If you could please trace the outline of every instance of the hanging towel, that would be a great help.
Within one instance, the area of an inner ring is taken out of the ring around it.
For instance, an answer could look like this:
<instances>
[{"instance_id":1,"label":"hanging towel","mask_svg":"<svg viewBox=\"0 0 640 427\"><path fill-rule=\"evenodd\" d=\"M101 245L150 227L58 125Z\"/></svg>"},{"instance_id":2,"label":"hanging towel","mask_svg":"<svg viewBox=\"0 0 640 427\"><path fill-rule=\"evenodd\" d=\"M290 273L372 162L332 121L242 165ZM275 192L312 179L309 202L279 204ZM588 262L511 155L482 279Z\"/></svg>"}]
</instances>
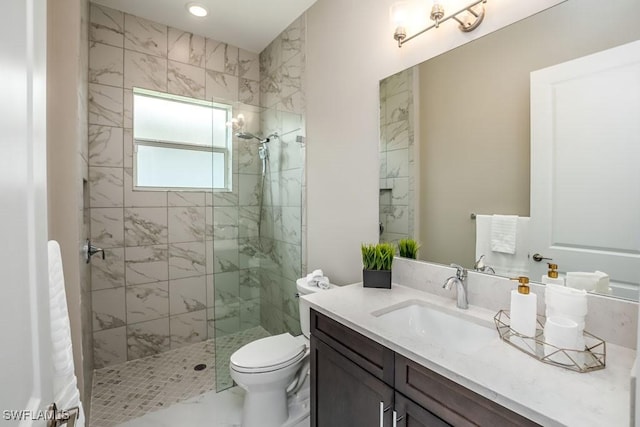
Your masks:
<instances>
[{"instance_id":1,"label":"hanging towel","mask_svg":"<svg viewBox=\"0 0 640 427\"><path fill-rule=\"evenodd\" d=\"M482 215L478 214L476 218L476 260L485 254L484 264L492 268L497 275L512 277L521 276L529 276L529 261L528 257L529 245L529 228L530 218L519 216L517 219L517 240L514 254L502 253L493 251L491 247L491 234L492 215Z\"/></svg>"},{"instance_id":2,"label":"hanging towel","mask_svg":"<svg viewBox=\"0 0 640 427\"><path fill-rule=\"evenodd\" d=\"M77 386L77 380L75 376L70 327L60 246L57 241L48 241L48 260L50 303L50 317L52 344L53 390L54 400L59 410L66 410L79 406L79 417L76 421L76 426L85 427L84 414Z\"/></svg>"},{"instance_id":3,"label":"hanging towel","mask_svg":"<svg viewBox=\"0 0 640 427\"><path fill-rule=\"evenodd\" d=\"M517 221L518 217L514 215L493 215L491 225L491 251L510 254L514 254L516 249Z\"/></svg>"}]
</instances>

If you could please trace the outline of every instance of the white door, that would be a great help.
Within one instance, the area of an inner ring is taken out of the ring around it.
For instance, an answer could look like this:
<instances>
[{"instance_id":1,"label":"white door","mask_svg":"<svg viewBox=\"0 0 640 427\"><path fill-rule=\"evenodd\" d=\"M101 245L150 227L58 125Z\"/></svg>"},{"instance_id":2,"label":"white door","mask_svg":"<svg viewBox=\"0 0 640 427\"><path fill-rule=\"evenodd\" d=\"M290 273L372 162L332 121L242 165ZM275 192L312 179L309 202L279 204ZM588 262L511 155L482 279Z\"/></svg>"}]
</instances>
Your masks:
<instances>
[{"instance_id":1,"label":"white door","mask_svg":"<svg viewBox=\"0 0 640 427\"><path fill-rule=\"evenodd\" d=\"M0 265L0 328L2 328L0 350L0 425L43 426L43 412L52 401L48 285L47 251L46 168L46 113L45 67L46 55L46 0L1 0L0 5Z\"/></svg>"},{"instance_id":2,"label":"white door","mask_svg":"<svg viewBox=\"0 0 640 427\"><path fill-rule=\"evenodd\" d=\"M561 271L603 271L610 275L612 281L633 285L640 284L640 41L625 45L534 72L531 77L531 255L537 253L555 260ZM546 263L531 260L531 275L537 281L546 270Z\"/></svg>"}]
</instances>

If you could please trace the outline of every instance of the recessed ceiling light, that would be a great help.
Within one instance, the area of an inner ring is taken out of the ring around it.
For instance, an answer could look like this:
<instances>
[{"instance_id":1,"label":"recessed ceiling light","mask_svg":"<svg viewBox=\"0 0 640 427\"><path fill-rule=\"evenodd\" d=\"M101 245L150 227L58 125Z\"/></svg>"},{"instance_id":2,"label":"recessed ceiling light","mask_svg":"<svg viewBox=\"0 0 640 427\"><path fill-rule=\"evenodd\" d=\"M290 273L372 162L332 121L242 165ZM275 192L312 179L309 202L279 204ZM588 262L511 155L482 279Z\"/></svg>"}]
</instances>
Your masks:
<instances>
[{"instance_id":1,"label":"recessed ceiling light","mask_svg":"<svg viewBox=\"0 0 640 427\"><path fill-rule=\"evenodd\" d=\"M198 3L188 3L186 6L187 10L193 15L197 17L203 17L207 15L208 14L208 10L202 5Z\"/></svg>"}]
</instances>

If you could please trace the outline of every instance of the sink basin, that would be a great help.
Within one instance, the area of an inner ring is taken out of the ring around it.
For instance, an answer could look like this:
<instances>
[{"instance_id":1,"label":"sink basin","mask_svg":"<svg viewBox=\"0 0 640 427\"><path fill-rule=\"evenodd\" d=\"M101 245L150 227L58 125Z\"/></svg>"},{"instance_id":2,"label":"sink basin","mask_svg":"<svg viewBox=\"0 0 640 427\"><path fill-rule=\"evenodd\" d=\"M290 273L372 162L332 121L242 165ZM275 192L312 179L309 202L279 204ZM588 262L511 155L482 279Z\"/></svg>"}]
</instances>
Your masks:
<instances>
[{"instance_id":1,"label":"sink basin","mask_svg":"<svg viewBox=\"0 0 640 427\"><path fill-rule=\"evenodd\" d=\"M384 321L385 325L403 333L413 335L417 339L430 342L441 347L465 354L473 354L498 337L497 331L490 326L481 325L470 319L446 313L425 302L418 300L410 300L370 313L375 317Z\"/></svg>"}]
</instances>

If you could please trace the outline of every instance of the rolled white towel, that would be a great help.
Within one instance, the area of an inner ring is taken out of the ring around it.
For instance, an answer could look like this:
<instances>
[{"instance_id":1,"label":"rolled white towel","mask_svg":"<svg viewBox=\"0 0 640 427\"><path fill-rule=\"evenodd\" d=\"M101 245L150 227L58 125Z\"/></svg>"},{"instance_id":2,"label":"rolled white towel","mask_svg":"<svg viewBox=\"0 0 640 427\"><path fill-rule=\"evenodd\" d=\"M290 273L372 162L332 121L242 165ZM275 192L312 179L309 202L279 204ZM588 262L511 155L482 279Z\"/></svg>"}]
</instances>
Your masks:
<instances>
[{"instance_id":1,"label":"rolled white towel","mask_svg":"<svg viewBox=\"0 0 640 427\"><path fill-rule=\"evenodd\" d=\"M595 274L598 278L598 281L595 288L596 292L607 294L610 292L610 279L609 275L601 271L595 271L594 275Z\"/></svg>"},{"instance_id":2,"label":"rolled white towel","mask_svg":"<svg viewBox=\"0 0 640 427\"><path fill-rule=\"evenodd\" d=\"M324 289L325 290L330 288L330 282L328 277L324 276L318 280L317 285L320 289Z\"/></svg>"},{"instance_id":3,"label":"rolled white towel","mask_svg":"<svg viewBox=\"0 0 640 427\"><path fill-rule=\"evenodd\" d=\"M317 269L310 273L306 276L308 282L315 281L320 278L324 276L323 272L321 269Z\"/></svg>"},{"instance_id":4,"label":"rolled white towel","mask_svg":"<svg viewBox=\"0 0 640 427\"><path fill-rule=\"evenodd\" d=\"M587 291L594 291L597 285L601 278L601 276L595 273L587 272L567 272L566 277L566 286L570 288L579 289L583 289Z\"/></svg>"},{"instance_id":5,"label":"rolled white towel","mask_svg":"<svg viewBox=\"0 0 640 427\"><path fill-rule=\"evenodd\" d=\"M306 276L307 283L313 286L318 286L318 281L324 277L323 271L321 269L317 269L310 273Z\"/></svg>"}]
</instances>

